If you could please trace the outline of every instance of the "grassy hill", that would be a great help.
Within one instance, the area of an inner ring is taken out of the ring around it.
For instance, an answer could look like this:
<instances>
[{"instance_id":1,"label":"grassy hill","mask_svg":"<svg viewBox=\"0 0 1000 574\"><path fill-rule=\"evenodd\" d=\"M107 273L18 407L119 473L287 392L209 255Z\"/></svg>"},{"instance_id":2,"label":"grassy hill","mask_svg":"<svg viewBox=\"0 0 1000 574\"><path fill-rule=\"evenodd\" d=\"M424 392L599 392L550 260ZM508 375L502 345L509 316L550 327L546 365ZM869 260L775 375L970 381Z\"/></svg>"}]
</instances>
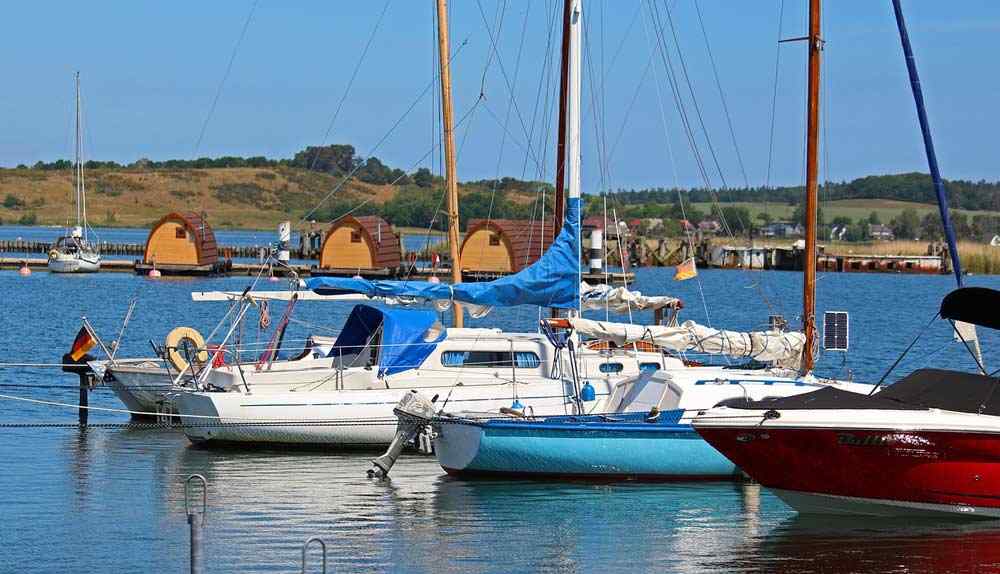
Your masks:
<instances>
[{"instance_id":1,"label":"grassy hill","mask_svg":"<svg viewBox=\"0 0 1000 574\"><path fill-rule=\"evenodd\" d=\"M342 177L287 166L266 167L158 169L108 168L90 170L86 173L88 214L91 225L147 227L171 210L205 211L212 226L220 228L272 229L280 221L290 219L295 223L341 183ZM73 170L0 169L0 220L4 223L33 222L42 225L65 225L75 218ZM440 187L420 188L414 185L377 185L350 180L315 214L318 220L330 219L361 205L358 213L381 212L384 206L402 194L426 196L435 208L442 193ZM474 205L476 197L490 192L490 182L470 182L461 186L460 193ZM535 198L523 188L506 192L506 199L513 205L528 208Z\"/></svg>"},{"instance_id":2,"label":"grassy hill","mask_svg":"<svg viewBox=\"0 0 1000 574\"><path fill-rule=\"evenodd\" d=\"M880 220L887 223L908 208L913 208L921 218L928 213L937 214L937 204L912 202L887 199L845 199L843 200L821 201L820 206L827 222L842 216L848 217L853 220L865 219L873 212L878 213ZM768 212L775 220L790 220L795 210L794 206L782 203L745 202L723 203L724 206L743 207L748 209L753 217L762 212ZM691 203L691 205L707 214L711 212L712 204L708 202ZM1000 212L988 211L971 211L955 210L958 212L979 215L1000 215Z\"/></svg>"}]
</instances>

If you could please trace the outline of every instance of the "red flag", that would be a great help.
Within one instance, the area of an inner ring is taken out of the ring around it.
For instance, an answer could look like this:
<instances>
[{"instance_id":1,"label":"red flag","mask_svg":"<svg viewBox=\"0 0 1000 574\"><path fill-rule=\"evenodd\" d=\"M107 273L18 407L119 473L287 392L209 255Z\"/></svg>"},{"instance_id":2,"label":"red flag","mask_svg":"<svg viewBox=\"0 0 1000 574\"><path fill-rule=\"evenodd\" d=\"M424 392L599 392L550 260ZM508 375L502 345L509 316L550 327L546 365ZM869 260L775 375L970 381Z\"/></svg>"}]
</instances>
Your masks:
<instances>
[{"instance_id":1,"label":"red flag","mask_svg":"<svg viewBox=\"0 0 1000 574\"><path fill-rule=\"evenodd\" d=\"M82 325L74 340L70 352L70 356L74 361L78 361L97 344L97 341L86 327Z\"/></svg>"}]
</instances>

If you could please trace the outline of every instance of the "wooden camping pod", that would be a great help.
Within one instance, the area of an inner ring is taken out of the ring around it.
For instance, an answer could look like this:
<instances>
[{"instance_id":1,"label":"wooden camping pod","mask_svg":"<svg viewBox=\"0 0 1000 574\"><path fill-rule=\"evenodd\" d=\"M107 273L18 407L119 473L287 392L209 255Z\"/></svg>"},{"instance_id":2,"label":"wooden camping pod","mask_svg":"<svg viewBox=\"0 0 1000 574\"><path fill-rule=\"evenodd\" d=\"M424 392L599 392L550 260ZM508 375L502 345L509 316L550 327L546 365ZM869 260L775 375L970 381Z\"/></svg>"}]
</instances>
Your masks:
<instances>
[{"instance_id":1,"label":"wooden camping pod","mask_svg":"<svg viewBox=\"0 0 1000 574\"><path fill-rule=\"evenodd\" d=\"M337 220L327 232L320 251L319 262L319 269L372 270L396 269L401 265L402 255L400 238L393 230L390 224L379 216L361 216L357 217L348 215Z\"/></svg>"},{"instance_id":2,"label":"wooden camping pod","mask_svg":"<svg viewBox=\"0 0 1000 574\"><path fill-rule=\"evenodd\" d=\"M200 266L217 266L219 259L218 249L214 234L211 228L198 213L191 212L171 212L158 221L152 228L148 237L144 254L143 263L150 265Z\"/></svg>"},{"instance_id":3,"label":"wooden camping pod","mask_svg":"<svg viewBox=\"0 0 1000 574\"><path fill-rule=\"evenodd\" d=\"M537 261L552 242L553 234L551 223L535 221L495 219L496 220L472 219L469 224L461 249L461 262L463 271L475 273L515 273Z\"/></svg>"}]
</instances>

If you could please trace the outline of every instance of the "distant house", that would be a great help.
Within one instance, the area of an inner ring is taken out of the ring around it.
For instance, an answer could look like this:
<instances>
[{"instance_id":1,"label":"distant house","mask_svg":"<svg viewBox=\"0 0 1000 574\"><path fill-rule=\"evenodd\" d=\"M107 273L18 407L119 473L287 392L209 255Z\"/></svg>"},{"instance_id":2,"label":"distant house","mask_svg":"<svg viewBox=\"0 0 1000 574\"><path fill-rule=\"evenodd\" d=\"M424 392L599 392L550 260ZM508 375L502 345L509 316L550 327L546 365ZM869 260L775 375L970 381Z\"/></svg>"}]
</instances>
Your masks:
<instances>
[{"instance_id":1,"label":"distant house","mask_svg":"<svg viewBox=\"0 0 1000 574\"><path fill-rule=\"evenodd\" d=\"M596 229L604 230L605 224L604 217L600 216L591 216L586 218L582 222L582 226L585 231Z\"/></svg>"},{"instance_id":2,"label":"distant house","mask_svg":"<svg viewBox=\"0 0 1000 574\"><path fill-rule=\"evenodd\" d=\"M895 239L894 233L889 226L882 224L868 224L868 237L877 241L891 241Z\"/></svg>"},{"instance_id":3,"label":"distant house","mask_svg":"<svg viewBox=\"0 0 1000 574\"><path fill-rule=\"evenodd\" d=\"M704 233L708 234L712 234L717 233L722 229L721 225L718 221L710 220L705 220L698 223L698 230Z\"/></svg>"},{"instance_id":4,"label":"distant house","mask_svg":"<svg viewBox=\"0 0 1000 574\"><path fill-rule=\"evenodd\" d=\"M801 237L804 233L804 229L802 225L797 223L779 221L770 223L761 229L761 235L765 237Z\"/></svg>"}]
</instances>

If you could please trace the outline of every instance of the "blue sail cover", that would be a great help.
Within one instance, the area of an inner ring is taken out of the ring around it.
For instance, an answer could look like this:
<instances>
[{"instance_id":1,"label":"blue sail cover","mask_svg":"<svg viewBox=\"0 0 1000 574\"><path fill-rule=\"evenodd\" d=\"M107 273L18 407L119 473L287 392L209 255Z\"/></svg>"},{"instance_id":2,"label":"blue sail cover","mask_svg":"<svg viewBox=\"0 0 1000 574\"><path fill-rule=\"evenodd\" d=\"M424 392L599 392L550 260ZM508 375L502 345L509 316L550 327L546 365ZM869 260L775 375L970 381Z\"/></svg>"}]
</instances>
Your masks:
<instances>
[{"instance_id":1,"label":"blue sail cover","mask_svg":"<svg viewBox=\"0 0 1000 574\"><path fill-rule=\"evenodd\" d=\"M340 294L355 293L373 297L408 297L432 300L450 300L484 306L502 306L533 305L552 308L575 309L579 304L579 270L581 203L580 198L572 198L567 201L566 217L561 231L545 253L536 262L517 273L489 282L450 284L421 281L372 280L348 278L319 277L306 280L306 287L320 294Z\"/></svg>"},{"instance_id":2,"label":"blue sail cover","mask_svg":"<svg viewBox=\"0 0 1000 574\"><path fill-rule=\"evenodd\" d=\"M382 330L379 358L379 376L391 375L418 367L435 348L444 337L443 328L440 335L430 341L426 340L427 331L437 322L435 313L428 310L395 309L385 310L367 305L357 305L353 309L328 356L335 357L340 352L353 354L362 350L381 326Z\"/></svg>"}]
</instances>

